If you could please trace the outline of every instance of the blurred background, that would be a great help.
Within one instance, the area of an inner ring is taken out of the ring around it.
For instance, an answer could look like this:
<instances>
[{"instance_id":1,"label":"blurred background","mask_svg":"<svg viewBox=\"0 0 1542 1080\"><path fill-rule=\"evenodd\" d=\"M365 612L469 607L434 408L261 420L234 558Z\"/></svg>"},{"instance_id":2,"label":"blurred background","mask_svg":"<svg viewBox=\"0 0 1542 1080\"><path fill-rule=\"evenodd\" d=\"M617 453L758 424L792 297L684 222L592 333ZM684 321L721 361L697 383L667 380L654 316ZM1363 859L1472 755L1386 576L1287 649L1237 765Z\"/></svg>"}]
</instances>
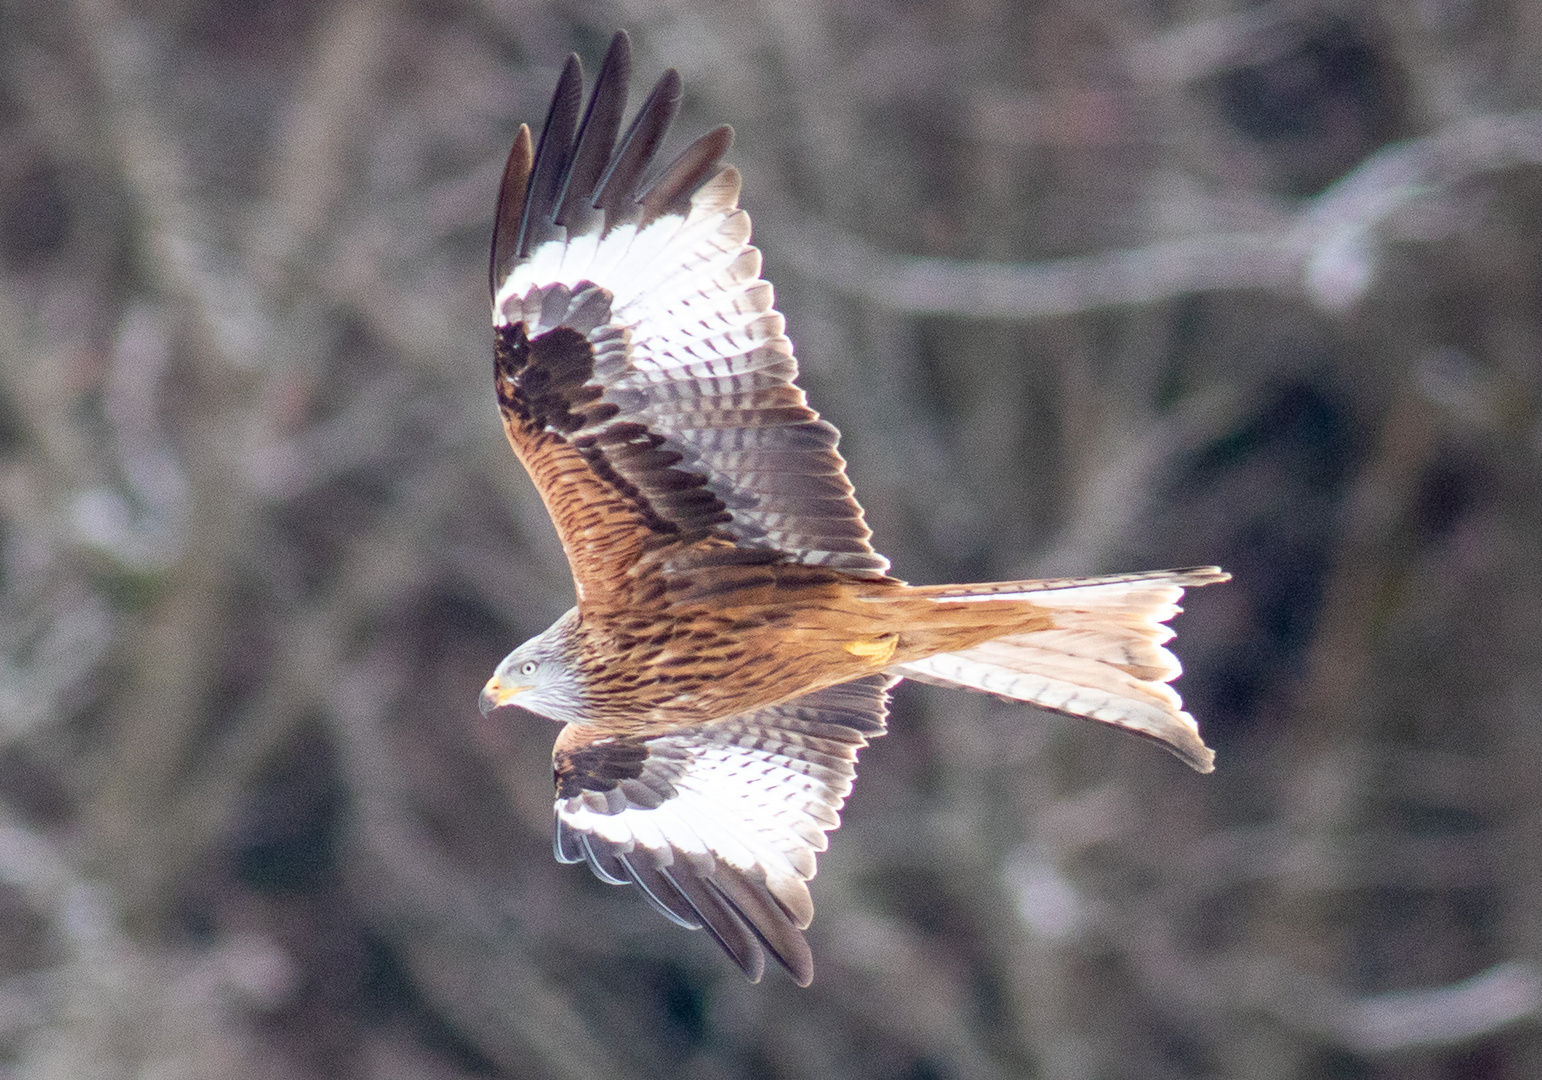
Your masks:
<instances>
[{"instance_id":1,"label":"blurred background","mask_svg":"<svg viewBox=\"0 0 1542 1080\"><path fill-rule=\"evenodd\" d=\"M1529 0L1240 3L1235 0L457 0L0 0L0 1078L825 1078L1530 1078L1542 1073L1542 116L1542 10ZM486 245L502 160L521 120L539 126L563 58L576 49L592 73L615 27L634 33L634 103L667 65L682 70L687 98L667 154L719 121L735 125L748 207L814 402L837 426L879 547L916 583L1223 564L1237 580L1194 593L1178 622L1183 694L1220 758L1205 778L1149 745L1089 724L958 692L903 686L814 884L816 984L745 983L705 936L670 927L635 895L551 860L550 723L515 711L483 722L474 699L496 660L571 604L571 582L544 510L504 442L491 392Z\"/></svg>"}]
</instances>

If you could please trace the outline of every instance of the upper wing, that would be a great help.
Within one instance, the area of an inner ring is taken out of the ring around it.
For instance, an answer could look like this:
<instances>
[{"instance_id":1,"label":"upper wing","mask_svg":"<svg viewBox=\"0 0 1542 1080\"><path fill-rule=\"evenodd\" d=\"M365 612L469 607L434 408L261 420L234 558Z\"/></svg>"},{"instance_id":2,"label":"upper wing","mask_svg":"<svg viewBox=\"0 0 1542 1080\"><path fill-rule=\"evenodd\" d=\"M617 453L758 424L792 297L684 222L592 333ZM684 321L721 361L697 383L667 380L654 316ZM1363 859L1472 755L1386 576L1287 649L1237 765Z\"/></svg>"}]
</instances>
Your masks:
<instances>
[{"instance_id":1,"label":"upper wing","mask_svg":"<svg viewBox=\"0 0 1542 1080\"><path fill-rule=\"evenodd\" d=\"M491 278L497 345L497 389L509 439L540 489L567 551L581 596L594 601L615 588L642 553L674 542L716 537L717 558L791 562L877 576L889 562L875 552L836 446L839 433L815 414L794 382L798 367L750 235L749 217L737 207L740 175L719 163L732 131L721 127L695 141L650 184L643 179L680 100L679 75L667 71L618 143L629 69L629 41L623 32L614 38L581 123L582 75L576 56L564 68L537 150L523 128L505 169L492 251Z\"/></svg>"},{"instance_id":2,"label":"upper wing","mask_svg":"<svg viewBox=\"0 0 1542 1080\"><path fill-rule=\"evenodd\" d=\"M553 758L557 786L555 852L560 862L586 861L599 878L615 884L636 883L653 906L674 922L691 929L705 927L752 981L764 971L763 944L802 986L812 981L812 957L801 931L809 925L814 911L806 884L815 874L815 852L823 851L853 782L858 749L884 732L889 689L898 679L878 674L756 712L647 738L576 739L578 728L566 728Z\"/></svg>"}]
</instances>

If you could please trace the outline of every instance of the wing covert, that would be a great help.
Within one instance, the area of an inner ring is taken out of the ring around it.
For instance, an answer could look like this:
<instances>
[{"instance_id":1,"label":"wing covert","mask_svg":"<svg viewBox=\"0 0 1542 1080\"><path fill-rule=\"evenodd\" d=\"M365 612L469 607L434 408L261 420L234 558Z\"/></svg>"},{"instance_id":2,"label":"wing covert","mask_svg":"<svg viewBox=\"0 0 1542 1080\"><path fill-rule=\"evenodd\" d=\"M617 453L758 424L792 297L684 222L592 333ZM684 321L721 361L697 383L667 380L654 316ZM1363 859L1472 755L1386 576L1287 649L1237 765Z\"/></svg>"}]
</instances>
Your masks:
<instances>
[{"instance_id":1,"label":"wing covert","mask_svg":"<svg viewBox=\"0 0 1542 1080\"><path fill-rule=\"evenodd\" d=\"M499 398L511 442L546 498L580 585L592 594L625 567L616 564L660 543L716 538L765 558L880 577L889 563L875 551L836 446L839 434L812 409L795 381L798 367L751 238L749 216L738 207L739 173L720 162L732 139L726 126L697 139L650 183L644 179L680 99L679 78L668 71L617 144L629 70L628 38L617 34L580 122L582 75L575 59L565 68L536 152L523 132L510 157L500 196L491 263Z\"/></svg>"},{"instance_id":2,"label":"wing covert","mask_svg":"<svg viewBox=\"0 0 1542 1080\"><path fill-rule=\"evenodd\" d=\"M637 884L652 905L673 922L690 929L705 928L753 981L762 977L766 949L804 986L812 979L812 959L803 934L814 914L807 886L853 783L858 750L884 732L889 691L898 678L881 674L826 689L753 713L649 737L592 739L577 728L566 728L553 757L557 793L554 850L560 862L586 862L597 876L611 884Z\"/></svg>"}]
</instances>

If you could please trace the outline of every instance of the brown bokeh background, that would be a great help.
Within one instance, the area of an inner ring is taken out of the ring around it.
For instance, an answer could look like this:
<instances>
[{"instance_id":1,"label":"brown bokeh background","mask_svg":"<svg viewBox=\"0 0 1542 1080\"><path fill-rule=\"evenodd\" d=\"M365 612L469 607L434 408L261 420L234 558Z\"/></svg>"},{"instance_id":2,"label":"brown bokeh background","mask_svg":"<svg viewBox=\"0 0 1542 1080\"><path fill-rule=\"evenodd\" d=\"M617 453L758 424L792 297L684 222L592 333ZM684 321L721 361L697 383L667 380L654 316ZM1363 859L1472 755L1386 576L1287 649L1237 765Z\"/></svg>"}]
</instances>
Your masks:
<instances>
[{"instance_id":1,"label":"brown bokeh background","mask_svg":"<svg viewBox=\"0 0 1542 1080\"><path fill-rule=\"evenodd\" d=\"M1542 1075L1542 116L1542 10L1534 3L916 0L458 0L0 0L0 1078L26 1078L953 1078L1520 1079ZM520 713L482 721L474 697L497 658L572 602L565 565L538 499L504 444L491 394L485 250L500 166L519 121L538 124L566 53L594 65L616 26L633 31L638 88L677 65L688 95L671 147L723 120L812 400L836 424L879 545L917 583L1223 563L1237 580L1193 594L1179 624L1184 694L1220 757L1210 778L1113 731L962 693L903 687L814 884L816 984L745 984L712 945L549 854L551 724Z\"/></svg>"}]
</instances>

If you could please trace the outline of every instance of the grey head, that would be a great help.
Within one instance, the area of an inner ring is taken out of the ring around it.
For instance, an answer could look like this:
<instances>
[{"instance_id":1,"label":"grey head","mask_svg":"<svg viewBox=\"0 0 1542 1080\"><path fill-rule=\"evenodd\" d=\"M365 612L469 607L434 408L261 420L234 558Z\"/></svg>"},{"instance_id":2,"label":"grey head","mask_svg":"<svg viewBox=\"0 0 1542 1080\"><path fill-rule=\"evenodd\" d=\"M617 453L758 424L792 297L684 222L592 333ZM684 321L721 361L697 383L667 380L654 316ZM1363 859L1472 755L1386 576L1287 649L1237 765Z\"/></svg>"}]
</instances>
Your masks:
<instances>
[{"instance_id":1,"label":"grey head","mask_svg":"<svg viewBox=\"0 0 1542 1080\"><path fill-rule=\"evenodd\" d=\"M581 687L574 659L576 652L574 639L580 619L576 608L568 611L546 630L520 645L501 661L480 695L479 706L484 715L503 705L516 704L539 715L561 722L583 722Z\"/></svg>"}]
</instances>

